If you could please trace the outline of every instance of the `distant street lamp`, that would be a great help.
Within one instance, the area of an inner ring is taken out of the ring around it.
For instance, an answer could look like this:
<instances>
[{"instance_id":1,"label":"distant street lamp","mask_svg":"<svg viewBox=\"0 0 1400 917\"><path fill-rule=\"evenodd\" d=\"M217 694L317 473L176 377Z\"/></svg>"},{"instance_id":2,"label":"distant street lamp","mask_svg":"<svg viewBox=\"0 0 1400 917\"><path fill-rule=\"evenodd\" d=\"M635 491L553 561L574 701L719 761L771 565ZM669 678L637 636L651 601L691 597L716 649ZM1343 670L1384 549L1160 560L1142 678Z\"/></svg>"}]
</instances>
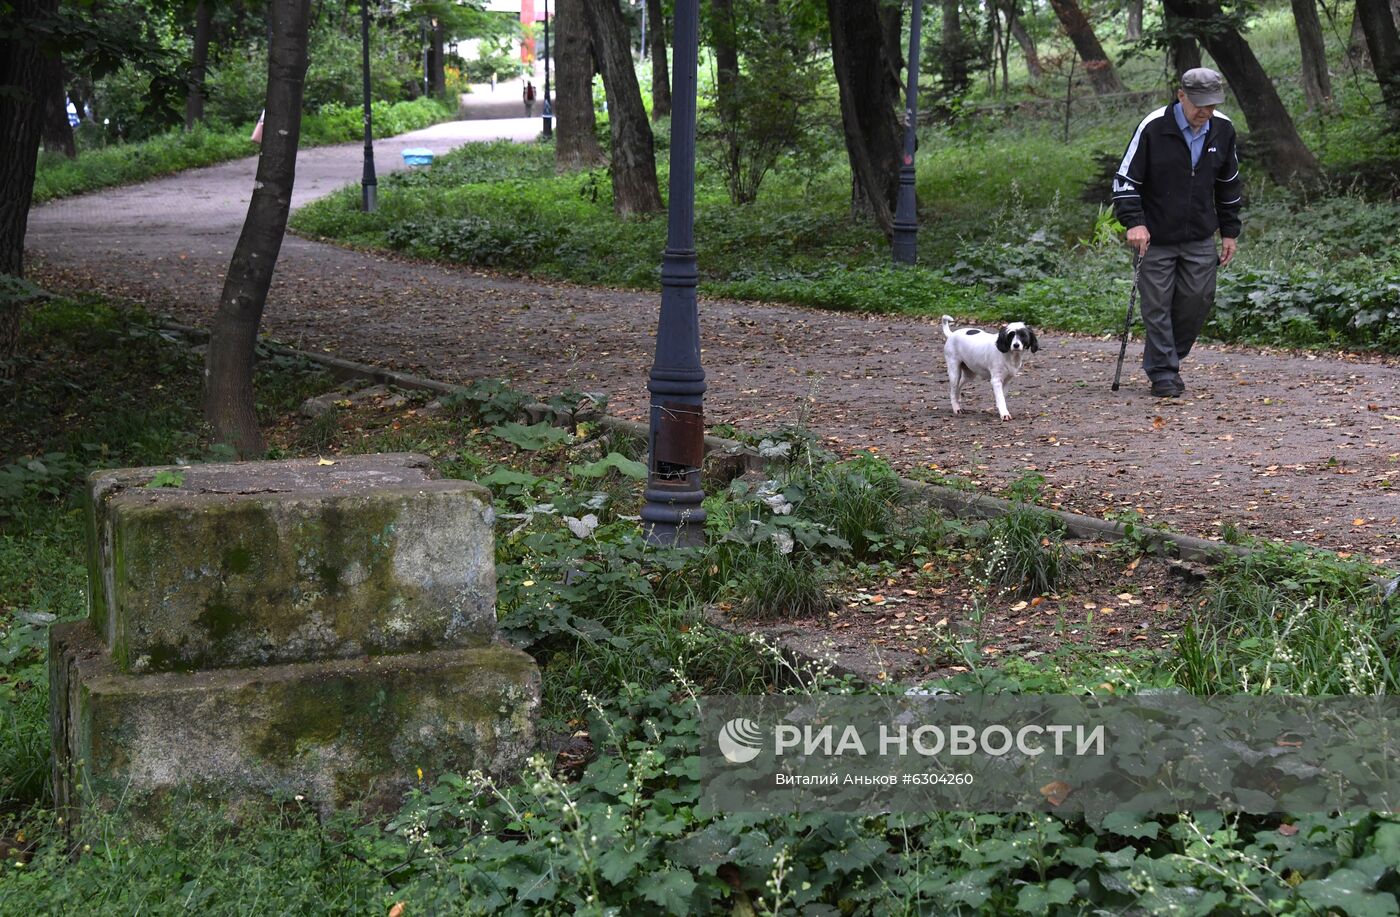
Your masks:
<instances>
[{"instance_id":1,"label":"distant street lamp","mask_svg":"<svg viewBox=\"0 0 1400 917\"><path fill-rule=\"evenodd\" d=\"M654 363L650 373L649 473L641 515L646 541L655 545L694 546L703 544L705 513L700 475L704 454L703 395L706 389L705 373L701 365L696 286L698 278L694 237L696 94L699 17L697 0L676 0L674 22L674 58L667 241L661 273L662 293Z\"/></svg>"},{"instance_id":2,"label":"distant street lamp","mask_svg":"<svg viewBox=\"0 0 1400 917\"><path fill-rule=\"evenodd\" d=\"M544 0L544 47L545 81L542 113L543 123L543 137L548 138L552 137L553 130L552 126L553 116L551 100L551 90L550 77L551 71L550 48L550 33L548 0Z\"/></svg>"},{"instance_id":3,"label":"distant street lamp","mask_svg":"<svg viewBox=\"0 0 1400 917\"><path fill-rule=\"evenodd\" d=\"M363 118L364 140L362 189L362 210L367 213L375 211L377 206L377 181L374 162L373 149L369 36L369 0L361 0L362 75L363 87Z\"/></svg>"},{"instance_id":4,"label":"distant street lamp","mask_svg":"<svg viewBox=\"0 0 1400 917\"><path fill-rule=\"evenodd\" d=\"M921 22L921 0L913 0L910 45L908 60L908 82L906 99L904 148L899 177L899 187L896 214L893 221L893 259L895 263L913 265L916 260L918 226L916 208L915 175L916 122Z\"/></svg>"}]
</instances>

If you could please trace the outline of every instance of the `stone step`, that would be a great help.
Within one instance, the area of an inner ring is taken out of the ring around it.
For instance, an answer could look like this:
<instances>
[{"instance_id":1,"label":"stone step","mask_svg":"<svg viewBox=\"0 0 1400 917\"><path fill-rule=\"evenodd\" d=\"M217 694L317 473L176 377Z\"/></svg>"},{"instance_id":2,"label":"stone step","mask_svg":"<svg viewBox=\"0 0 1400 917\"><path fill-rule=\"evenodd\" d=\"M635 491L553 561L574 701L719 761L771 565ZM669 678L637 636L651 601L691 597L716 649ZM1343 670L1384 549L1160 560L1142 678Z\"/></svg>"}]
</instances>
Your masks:
<instances>
[{"instance_id":1,"label":"stone step","mask_svg":"<svg viewBox=\"0 0 1400 917\"><path fill-rule=\"evenodd\" d=\"M296 461L210 464L168 468L123 469L94 473L89 480L90 618L121 670L135 674L286 663L489 644L496 634L493 514L489 492L473 483L437 479L428 458L410 453Z\"/></svg>"},{"instance_id":2,"label":"stone step","mask_svg":"<svg viewBox=\"0 0 1400 917\"><path fill-rule=\"evenodd\" d=\"M235 816L239 807L297 798L323 812L360 803L374 812L396 808L407 788L431 785L440 774L477 769L504 779L515 773L532 747L540 696L540 675L529 655L501 643L473 648L187 673L127 674L115 665L96 631L85 621L54 625L49 641L55 806L74 815L121 804L127 823L154 826L178 804L202 799Z\"/></svg>"}]
</instances>

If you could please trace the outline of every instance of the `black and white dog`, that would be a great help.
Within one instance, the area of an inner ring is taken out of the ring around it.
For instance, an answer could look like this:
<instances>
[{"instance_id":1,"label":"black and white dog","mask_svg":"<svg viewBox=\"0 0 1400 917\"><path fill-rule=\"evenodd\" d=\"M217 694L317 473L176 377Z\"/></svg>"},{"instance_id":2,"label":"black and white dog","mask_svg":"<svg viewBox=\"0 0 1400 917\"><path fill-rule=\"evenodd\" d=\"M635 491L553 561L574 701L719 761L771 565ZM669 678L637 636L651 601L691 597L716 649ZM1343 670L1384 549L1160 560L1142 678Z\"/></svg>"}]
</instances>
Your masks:
<instances>
[{"instance_id":1,"label":"black and white dog","mask_svg":"<svg viewBox=\"0 0 1400 917\"><path fill-rule=\"evenodd\" d=\"M996 336L976 328L952 329L953 318L945 314L940 321L946 340L944 351L950 383L950 400L954 414L962 413L960 398L963 386L973 378L990 379L1000 417L1004 421L1011 420L1005 398L1005 385L1020 372L1027 352L1038 352L1038 341L1033 331L1021 321L1007 324Z\"/></svg>"}]
</instances>

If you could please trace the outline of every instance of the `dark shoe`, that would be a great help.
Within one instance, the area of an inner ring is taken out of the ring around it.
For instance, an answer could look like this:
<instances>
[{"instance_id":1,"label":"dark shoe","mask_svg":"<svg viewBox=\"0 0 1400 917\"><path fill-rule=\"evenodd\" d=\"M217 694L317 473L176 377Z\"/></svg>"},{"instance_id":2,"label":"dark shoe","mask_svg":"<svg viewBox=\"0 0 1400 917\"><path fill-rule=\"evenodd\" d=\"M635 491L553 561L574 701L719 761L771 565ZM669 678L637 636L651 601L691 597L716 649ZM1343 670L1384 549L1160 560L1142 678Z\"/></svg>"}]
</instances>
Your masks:
<instances>
[{"instance_id":1,"label":"dark shoe","mask_svg":"<svg viewBox=\"0 0 1400 917\"><path fill-rule=\"evenodd\" d=\"M1156 397L1175 397L1179 396L1185 391L1185 385L1178 380L1166 379L1160 379L1152 382L1151 389L1151 394Z\"/></svg>"}]
</instances>

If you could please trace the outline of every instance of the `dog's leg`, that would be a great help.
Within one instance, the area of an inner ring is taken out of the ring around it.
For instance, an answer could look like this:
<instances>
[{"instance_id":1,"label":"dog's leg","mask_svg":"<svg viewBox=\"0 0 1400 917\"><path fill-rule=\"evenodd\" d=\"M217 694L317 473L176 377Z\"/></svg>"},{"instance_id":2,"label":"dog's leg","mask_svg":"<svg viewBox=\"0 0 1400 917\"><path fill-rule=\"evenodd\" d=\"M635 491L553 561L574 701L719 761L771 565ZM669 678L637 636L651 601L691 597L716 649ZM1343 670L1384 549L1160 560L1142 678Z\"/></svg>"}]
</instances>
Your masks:
<instances>
[{"instance_id":1,"label":"dog's leg","mask_svg":"<svg viewBox=\"0 0 1400 917\"><path fill-rule=\"evenodd\" d=\"M1004 388L1004 382L999 376L993 375L991 379L991 384L994 392L996 403L1000 416L1003 421L1009 421L1011 418L1006 404Z\"/></svg>"},{"instance_id":2,"label":"dog's leg","mask_svg":"<svg viewBox=\"0 0 1400 917\"><path fill-rule=\"evenodd\" d=\"M962 381L962 365L960 361L951 358L947 364L950 386L950 400L953 414L961 414L960 398Z\"/></svg>"}]
</instances>

